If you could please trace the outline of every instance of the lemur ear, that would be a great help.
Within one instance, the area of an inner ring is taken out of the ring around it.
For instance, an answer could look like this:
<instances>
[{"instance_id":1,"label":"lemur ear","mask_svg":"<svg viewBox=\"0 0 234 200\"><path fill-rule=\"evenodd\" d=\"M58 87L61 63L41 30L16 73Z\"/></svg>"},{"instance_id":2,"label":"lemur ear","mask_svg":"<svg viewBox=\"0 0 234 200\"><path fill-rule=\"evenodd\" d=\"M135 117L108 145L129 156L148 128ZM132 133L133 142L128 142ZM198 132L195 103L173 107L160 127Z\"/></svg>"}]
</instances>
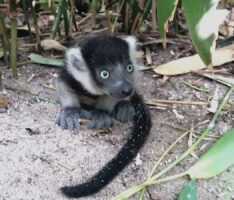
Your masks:
<instances>
[{"instance_id":1,"label":"lemur ear","mask_svg":"<svg viewBox=\"0 0 234 200\"><path fill-rule=\"evenodd\" d=\"M128 37L123 37L122 39L127 42L127 43L129 47L129 54L131 61L136 68L137 70L139 67L136 60L136 48L137 38L134 36L126 36Z\"/></svg>"},{"instance_id":2,"label":"lemur ear","mask_svg":"<svg viewBox=\"0 0 234 200\"><path fill-rule=\"evenodd\" d=\"M124 37L123 40L124 40L128 43L130 52L135 52L136 51L136 47L137 39L135 36L126 36L128 37Z\"/></svg>"},{"instance_id":3,"label":"lemur ear","mask_svg":"<svg viewBox=\"0 0 234 200\"><path fill-rule=\"evenodd\" d=\"M81 49L78 47L74 47L76 48L71 48L66 51L66 55L65 55L67 66L68 66L78 69L80 71L87 71L87 67L85 66L87 66L81 52Z\"/></svg>"}]
</instances>

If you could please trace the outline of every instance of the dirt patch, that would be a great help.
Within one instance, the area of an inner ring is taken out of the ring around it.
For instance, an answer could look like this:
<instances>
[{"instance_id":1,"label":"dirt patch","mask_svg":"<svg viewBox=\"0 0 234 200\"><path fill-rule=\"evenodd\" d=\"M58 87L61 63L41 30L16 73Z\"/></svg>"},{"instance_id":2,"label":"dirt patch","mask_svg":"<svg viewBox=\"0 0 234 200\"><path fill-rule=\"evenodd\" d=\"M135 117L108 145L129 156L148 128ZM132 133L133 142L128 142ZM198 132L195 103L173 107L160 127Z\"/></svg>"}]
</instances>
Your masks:
<instances>
[{"instance_id":1,"label":"dirt patch","mask_svg":"<svg viewBox=\"0 0 234 200\"><path fill-rule=\"evenodd\" d=\"M0 200L37 199L66 199L59 191L60 187L69 184L82 182L86 180L115 155L123 144L130 130L131 125L116 123L111 133L94 137L90 136L95 132L83 126L81 131L73 131L63 130L54 123L60 109L59 105L38 100L37 96L28 93L7 89L6 85L21 87L37 94L41 97L56 101L56 91L44 87L44 85L54 85L55 77L58 69L41 66L33 64L29 64L19 68L19 78L13 78L9 70L2 68L2 88L0 95L9 100L9 107L0 109L0 184ZM212 118L212 114L207 111L207 106L183 105L175 105L165 108L151 107L153 126L149 139L139 153L141 164L135 160L106 187L98 194L82 199L93 200L102 200L109 199L130 187L142 182L153 167L154 163L172 142L183 133L165 124L166 122L190 129L192 125L196 125ZM164 84L161 77L153 78L153 71L143 71L142 76L142 93L145 98L191 101L202 101L207 102L217 88L220 100L229 88L191 73L186 75L174 77ZM197 182L197 189L198 199L204 200L227 199L234 199L234 167L232 167L215 178L207 180L201 180ZM186 177L149 187L144 199L165 200L176 199L179 193L188 181ZM218 120L212 134L221 135L234 126L234 111L224 110ZM179 143L159 166L159 170L163 168L187 149L188 137ZM154 59L155 65L170 60L175 56L170 51L178 51L169 47L166 51L159 47L156 52L158 59ZM190 155L175 168L168 173L172 175L183 171L197 160ZM185 85L182 80L197 84L212 91L210 93L203 93L192 89ZM204 140L196 152L200 156L214 141ZM196 132L206 129L207 123L197 127ZM28 83L32 74L36 74L34 78ZM130 199L137 199L136 195ZM234 100L234 94L230 98Z\"/></svg>"}]
</instances>

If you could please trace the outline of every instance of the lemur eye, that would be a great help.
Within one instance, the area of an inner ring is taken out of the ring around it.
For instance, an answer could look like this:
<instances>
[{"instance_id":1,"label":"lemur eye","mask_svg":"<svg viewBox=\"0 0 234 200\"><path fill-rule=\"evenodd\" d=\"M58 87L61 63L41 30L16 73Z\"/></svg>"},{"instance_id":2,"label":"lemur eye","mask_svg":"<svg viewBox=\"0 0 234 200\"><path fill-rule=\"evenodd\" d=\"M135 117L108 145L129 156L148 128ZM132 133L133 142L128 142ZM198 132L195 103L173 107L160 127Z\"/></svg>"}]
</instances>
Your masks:
<instances>
[{"instance_id":1,"label":"lemur eye","mask_svg":"<svg viewBox=\"0 0 234 200\"><path fill-rule=\"evenodd\" d=\"M100 74L101 78L106 79L109 77L109 72L107 71L102 71Z\"/></svg>"},{"instance_id":2,"label":"lemur eye","mask_svg":"<svg viewBox=\"0 0 234 200\"><path fill-rule=\"evenodd\" d=\"M127 67L127 71L130 72L134 71L133 70L133 68L132 64L129 64Z\"/></svg>"}]
</instances>

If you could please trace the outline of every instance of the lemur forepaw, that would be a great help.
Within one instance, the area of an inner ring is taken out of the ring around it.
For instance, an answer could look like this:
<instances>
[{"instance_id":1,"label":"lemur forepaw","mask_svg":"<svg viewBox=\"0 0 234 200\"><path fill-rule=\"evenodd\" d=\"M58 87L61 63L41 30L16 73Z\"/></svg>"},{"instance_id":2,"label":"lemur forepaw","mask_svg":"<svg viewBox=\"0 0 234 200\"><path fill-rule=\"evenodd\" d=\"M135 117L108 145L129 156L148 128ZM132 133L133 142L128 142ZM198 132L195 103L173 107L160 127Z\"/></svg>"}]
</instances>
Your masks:
<instances>
[{"instance_id":1,"label":"lemur forepaw","mask_svg":"<svg viewBox=\"0 0 234 200\"><path fill-rule=\"evenodd\" d=\"M91 112L92 116L91 115L91 120L88 124L88 127L92 129L100 130L105 128L109 128L113 126L114 122L114 119L109 115L103 111L101 110L96 110Z\"/></svg>"},{"instance_id":2,"label":"lemur forepaw","mask_svg":"<svg viewBox=\"0 0 234 200\"><path fill-rule=\"evenodd\" d=\"M120 101L115 107L112 113L112 116L117 120L123 122L127 122L132 121L135 114L135 111L132 105L127 101Z\"/></svg>"},{"instance_id":3,"label":"lemur forepaw","mask_svg":"<svg viewBox=\"0 0 234 200\"><path fill-rule=\"evenodd\" d=\"M56 120L56 124L57 124L63 128L66 129L78 129L79 131L80 127L80 122L79 124L78 120L80 116L80 109L78 108L67 108L63 110L59 115Z\"/></svg>"}]
</instances>

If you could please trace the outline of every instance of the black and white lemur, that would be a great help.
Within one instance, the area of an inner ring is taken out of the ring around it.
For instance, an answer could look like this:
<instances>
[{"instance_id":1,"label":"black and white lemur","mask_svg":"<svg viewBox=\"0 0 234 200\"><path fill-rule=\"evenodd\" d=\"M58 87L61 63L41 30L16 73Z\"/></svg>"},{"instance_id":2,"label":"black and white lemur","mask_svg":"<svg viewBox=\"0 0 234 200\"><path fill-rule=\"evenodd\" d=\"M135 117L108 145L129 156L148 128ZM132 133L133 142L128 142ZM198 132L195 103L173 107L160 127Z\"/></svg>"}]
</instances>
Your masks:
<instances>
[{"instance_id":1,"label":"black and white lemur","mask_svg":"<svg viewBox=\"0 0 234 200\"><path fill-rule=\"evenodd\" d=\"M90 36L85 38L77 45L68 49L65 56L66 60L65 68L61 72L58 77L57 84L57 92L62 106L62 110L57 119L56 123L64 128L73 129L80 129L79 118L86 118L90 119L88 126L94 129L100 129L112 127L115 119L124 122L132 121L133 125L131 133L126 142L116 156L111 160L95 175L85 182L77 185L62 187L61 190L67 197L78 197L87 196L96 193L109 183L135 156L146 140L151 128L151 119L149 111L142 99L137 92L136 82L141 80L136 80L137 66L135 55L136 51L136 38L132 36L124 37L118 37L103 35L101 36Z\"/></svg>"}]
</instances>

